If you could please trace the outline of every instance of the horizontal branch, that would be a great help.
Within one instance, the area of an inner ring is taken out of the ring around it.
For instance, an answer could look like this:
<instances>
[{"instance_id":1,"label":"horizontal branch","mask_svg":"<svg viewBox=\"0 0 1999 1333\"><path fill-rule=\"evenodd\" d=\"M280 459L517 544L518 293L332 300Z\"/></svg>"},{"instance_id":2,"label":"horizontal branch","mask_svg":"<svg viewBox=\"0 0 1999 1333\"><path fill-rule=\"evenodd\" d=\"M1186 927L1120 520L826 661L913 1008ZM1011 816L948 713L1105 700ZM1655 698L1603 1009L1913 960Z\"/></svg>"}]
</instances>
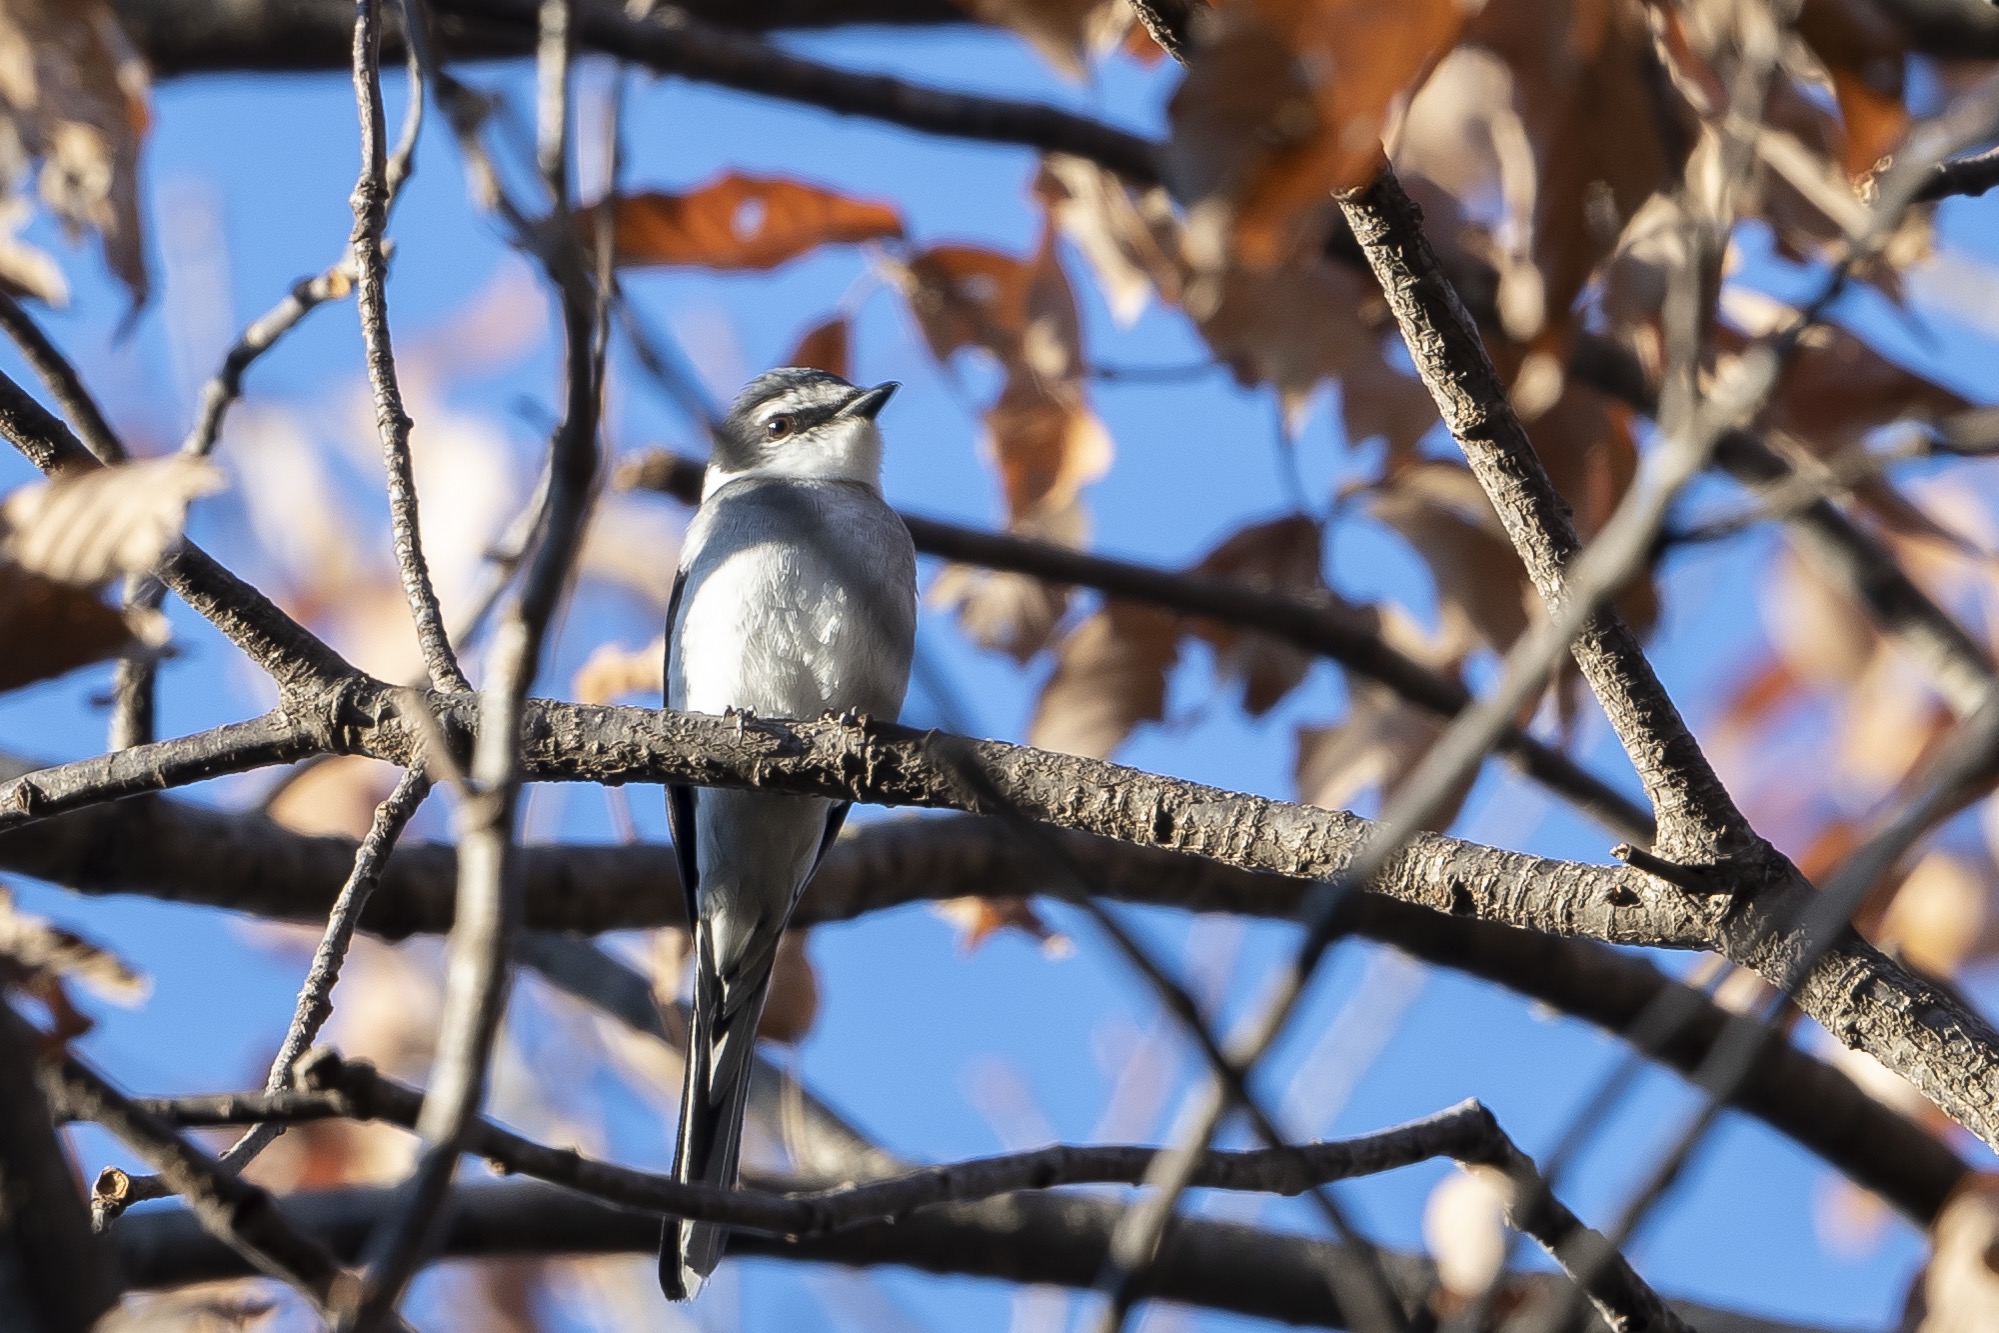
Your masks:
<instances>
[{"instance_id":1,"label":"horizontal branch","mask_svg":"<svg viewBox=\"0 0 1999 1333\"><path fill-rule=\"evenodd\" d=\"M1161 1149L1112 1145L1058 1146L921 1168L890 1178L813 1190L729 1189L616 1166L535 1142L478 1117L469 1123L461 1147L509 1173L547 1181L612 1203L661 1215L723 1223L736 1230L783 1237L808 1237L912 1217L926 1209L1072 1185L1137 1185L1143 1183ZM1614 1329L1686 1329L1626 1262L1554 1197L1536 1167L1477 1101L1467 1101L1440 1113L1358 1138L1245 1151L1205 1151L1191 1169L1190 1186L1294 1196L1330 1182L1383 1173L1441 1157L1500 1169L1512 1184L1511 1220L1573 1274ZM367 1062L347 1061L324 1047L299 1062L297 1080L321 1096L313 1103L283 1092L187 1099L186 1110L204 1123L276 1122L294 1114L314 1120L331 1113L416 1129L423 1111L424 1095L381 1076ZM181 1121L181 1099L146 1102L149 1112Z\"/></svg>"},{"instance_id":2,"label":"horizontal branch","mask_svg":"<svg viewBox=\"0 0 1999 1333\"><path fill-rule=\"evenodd\" d=\"M572 30L580 46L622 58L652 71L885 122L936 136L1014 145L1087 158L1142 185L1160 182L1157 146L1143 137L1048 105L932 88L887 76L852 72L793 55L759 39L679 13L653 20L631 19L611 5L579 5ZM536 0L430 0L434 11L534 31Z\"/></svg>"},{"instance_id":3,"label":"horizontal branch","mask_svg":"<svg viewBox=\"0 0 1999 1333\"><path fill-rule=\"evenodd\" d=\"M827 1236L789 1241L746 1233L731 1244L732 1255L867 1267L894 1265L932 1273L1089 1289L1101 1267L1119 1208L1115 1201L1068 1195L1015 1195L983 1203L926 1210L919 1220L859 1227ZM1291 1324L1333 1328L1348 1326L1327 1274L1355 1270L1356 1256L1338 1244L1238 1224L1183 1218L1169 1238L1148 1297ZM536 1182L491 1182L457 1187L438 1254L451 1258L656 1253L657 1220ZM203 1235L182 1208L130 1214L113 1233L124 1272L133 1288L156 1289L247 1275L241 1259ZM292 1196L281 1205L287 1215L351 1261L393 1196L389 1190L362 1187ZM1675 1312L1705 1333L1820 1333L1805 1327L1674 1301ZM1386 1255L1390 1279L1410 1311L1422 1307L1435 1284L1435 1269L1419 1255ZM1506 1308L1524 1308L1567 1288L1555 1274L1523 1274L1507 1280L1500 1293Z\"/></svg>"},{"instance_id":4,"label":"horizontal branch","mask_svg":"<svg viewBox=\"0 0 1999 1333\"><path fill-rule=\"evenodd\" d=\"M954 561L1033 576L1056 584L1089 587L1111 596L1253 630L1338 662L1440 716L1450 717L1469 705L1472 697L1462 683L1409 657L1332 605L1234 582L1105 558L1047 542L971 528L907 514L903 518L918 551ZM1524 773L1575 804L1616 833L1650 843L1654 831L1648 811L1560 751L1515 727L1504 732L1498 748ZM698 503L705 468L700 462L661 450L631 460L619 471L619 485L669 494L687 503Z\"/></svg>"},{"instance_id":5,"label":"horizontal branch","mask_svg":"<svg viewBox=\"0 0 1999 1333\"><path fill-rule=\"evenodd\" d=\"M290 763L313 756L322 749L282 712L272 712L250 721L228 724L191 736L126 748L103 755L31 772L0 785L0 830L12 823L26 823L128 796L184 786L225 774Z\"/></svg>"},{"instance_id":6,"label":"horizontal branch","mask_svg":"<svg viewBox=\"0 0 1999 1333\"><path fill-rule=\"evenodd\" d=\"M319 1240L299 1228L276 1206L270 1193L237 1177L160 1120L137 1108L100 1076L73 1057L58 1055L43 1058L39 1072L44 1093L53 1107L65 1116L97 1122L116 1135L152 1166L169 1189L188 1201L189 1214L201 1228L256 1271L296 1287L323 1314L331 1308L344 1269Z\"/></svg>"},{"instance_id":7,"label":"horizontal branch","mask_svg":"<svg viewBox=\"0 0 1999 1333\"><path fill-rule=\"evenodd\" d=\"M110 0L124 28L159 78L206 73L345 71L351 58L352 0L234 0L221 6L210 0ZM852 24L966 24L970 15L947 0L687 0L677 7L708 22L746 30L810 29ZM513 23L480 23L473 15L437 21L440 55L455 60L533 55L534 34ZM399 9L385 13L384 59L397 62L403 58Z\"/></svg>"},{"instance_id":8,"label":"horizontal branch","mask_svg":"<svg viewBox=\"0 0 1999 1333\"><path fill-rule=\"evenodd\" d=\"M299 836L263 817L166 800L99 806L0 835L0 868L93 893L129 893L301 922L321 922L353 861L355 843L341 838ZM1376 894L1353 899L1347 924L1353 932L1490 981L1619 1035L1660 993L1678 988L1696 1016L1651 1057L1687 1074L1696 1069L1726 1024L1728 1013L1639 958L1589 943L1437 912ZM1967 1169L1946 1145L1861 1091L1845 1074L1793 1047L1778 1045L1733 1103L1794 1139L1922 1224L1933 1218ZM873 821L854 829L832 849L799 908L799 924L838 921L939 897L1029 895L1048 887L1049 865L996 821L953 816ZM683 900L672 855L665 846L523 846L519 866L529 928L582 933L679 923ZM1083 835L1062 835L1063 849L1105 899L1287 920L1312 887L1306 880L1242 871L1193 857L1134 848ZM449 930L457 868L452 847L406 843L395 850L362 923L391 938Z\"/></svg>"}]
</instances>

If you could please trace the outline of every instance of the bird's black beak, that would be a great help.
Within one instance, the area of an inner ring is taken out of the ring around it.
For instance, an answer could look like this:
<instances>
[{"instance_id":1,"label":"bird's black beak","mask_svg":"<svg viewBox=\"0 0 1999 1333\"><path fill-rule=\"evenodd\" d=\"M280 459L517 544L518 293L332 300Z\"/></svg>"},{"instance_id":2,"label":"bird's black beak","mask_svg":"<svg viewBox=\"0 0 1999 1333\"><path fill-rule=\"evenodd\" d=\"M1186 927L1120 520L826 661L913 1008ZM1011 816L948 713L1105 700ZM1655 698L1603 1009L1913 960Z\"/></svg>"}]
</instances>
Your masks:
<instances>
[{"instance_id":1,"label":"bird's black beak","mask_svg":"<svg viewBox=\"0 0 1999 1333\"><path fill-rule=\"evenodd\" d=\"M873 420L900 386L899 382L889 381L863 391L839 410L837 416L858 416Z\"/></svg>"}]
</instances>

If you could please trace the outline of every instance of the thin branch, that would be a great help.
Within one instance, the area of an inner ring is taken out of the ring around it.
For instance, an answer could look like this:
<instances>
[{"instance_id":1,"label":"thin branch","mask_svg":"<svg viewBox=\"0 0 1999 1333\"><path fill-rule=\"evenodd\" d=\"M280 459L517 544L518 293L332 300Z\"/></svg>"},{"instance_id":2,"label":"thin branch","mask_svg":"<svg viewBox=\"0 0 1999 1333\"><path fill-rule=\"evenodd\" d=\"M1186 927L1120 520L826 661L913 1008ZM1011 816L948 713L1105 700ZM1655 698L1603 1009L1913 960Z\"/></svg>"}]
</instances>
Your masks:
<instances>
[{"instance_id":1,"label":"thin branch","mask_svg":"<svg viewBox=\"0 0 1999 1333\"><path fill-rule=\"evenodd\" d=\"M0 830L99 803L202 781L216 776L300 760L321 749L288 714L276 710L251 721L229 724L191 736L124 749L100 756L35 771L0 785Z\"/></svg>"},{"instance_id":2,"label":"thin branch","mask_svg":"<svg viewBox=\"0 0 1999 1333\"><path fill-rule=\"evenodd\" d=\"M421 542L418 502L410 446L411 425L400 391L388 323L384 238L389 200L388 159L380 84L380 0L357 0L352 74L359 113L362 167L351 201L355 220L350 245L358 281L357 300L378 432L382 443L396 559L421 650L433 685L442 691L469 688L449 642ZM412 86L411 97L421 102L421 83Z\"/></svg>"},{"instance_id":3,"label":"thin branch","mask_svg":"<svg viewBox=\"0 0 1999 1333\"><path fill-rule=\"evenodd\" d=\"M559 297L566 343L565 411L550 443L549 488L540 547L528 569L518 605L494 636L490 682L482 695L471 768L476 795L461 805L459 905L452 936L433 1090L417 1128L426 1144L402 1193L406 1207L371 1241L366 1283L339 1325L365 1333L391 1312L426 1254L452 1179L461 1143L482 1102L490 1052L506 1002L510 940L519 916L518 887L513 878L514 818L521 778L520 735L525 699L539 668L543 645L581 542L598 471L599 366L604 324L603 291L587 278L569 220L566 180L569 68L574 18L568 0L544 0L539 10L542 39L538 49L539 151L552 196L550 253L544 257Z\"/></svg>"},{"instance_id":4,"label":"thin branch","mask_svg":"<svg viewBox=\"0 0 1999 1333\"><path fill-rule=\"evenodd\" d=\"M1341 207L1382 286L1422 377L1446 423L1497 511L1544 602L1556 608L1568 601L1567 569L1582 549L1568 508L1543 469L1474 327L1422 234L1420 213L1390 172L1384 171L1370 187L1341 199ZM1573 653L1635 765L1659 820L1658 851L1676 861L1697 865L1749 851L1756 841L1654 672L1638 639L1612 608L1591 617Z\"/></svg>"},{"instance_id":5,"label":"thin branch","mask_svg":"<svg viewBox=\"0 0 1999 1333\"><path fill-rule=\"evenodd\" d=\"M1462 683L1401 653L1342 606L1180 571L1169 571L1081 552L1048 542L965 527L905 513L903 519L919 552L988 568L1026 574L1055 584L1091 587L1105 594L1267 634L1336 661L1442 717L1454 716L1472 701ZM1653 823L1644 809L1560 751L1508 723L1497 747L1519 770L1572 802L1620 836L1651 842ZM698 504L705 467L695 460L657 449L622 464L615 479L621 488L654 490L691 504Z\"/></svg>"},{"instance_id":6,"label":"thin branch","mask_svg":"<svg viewBox=\"0 0 1999 1333\"><path fill-rule=\"evenodd\" d=\"M1930 171L1927 179L1914 195L1916 202L1929 202L1951 197L1980 197L1999 184L1999 146L1978 153L1937 163Z\"/></svg>"},{"instance_id":7,"label":"thin branch","mask_svg":"<svg viewBox=\"0 0 1999 1333\"><path fill-rule=\"evenodd\" d=\"M248 655L287 692L315 686L320 690L355 674L339 655L251 586L241 581L193 544L184 542L164 560L157 574L164 583ZM0 434L45 474L68 474L101 466L66 427L7 376L0 375Z\"/></svg>"},{"instance_id":8,"label":"thin branch","mask_svg":"<svg viewBox=\"0 0 1999 1333\"><path fill-rule=\"evenodd\" d=\"M809 1240L787 1241L745 1233L732 1247L739 1254L858 1267L894 1266L937 1274L981 1277L1010 1283L1087 1287L1101 1259L1116 1203L1079 1194L1009 1196L986 1203L930 1209L919 1222L863 1226ZM1311 1238L1228 1223L1188 1218L1176 1231L1152 1298L1298 1325L1344 1329L1352 1324L1330 1293L1324 1274L1353 1261L1343 1247ZM455 1189L440 1254L455 1258L548 1255L652 1254L658 1248L657 1220L537 1182L485 1182ZM253 1274L240 1258L202 1234L184 1209L165 1209L129 1218L116 1237L122 1266L135 1286L148 1290ZM392 1191L363 1187L290 1196L281 1207L349 1259L393 1202ZM1822 1330L1676 1301L1675 1310L1704 1333L1826 1333ZM1420 1256L1396 1255L1391 1260L1397 1288L1410 1308L1419 1304L1434 1280L1434 1268ZM1555 1273L1517 1275L1505 1290L1510 1308L1530 1305L1566 1279ZM1593 1320L1581 1333L1602 1328Z\"/></svg>"},{"instance_id":9,"label":"thin branch","mask_svg":"<svg viewBox=\"0 0 1999 1333\"><path fill-rule=\"evenodd\" d=\"M151 1164L171 1190L182 1197L201 1228L227 1245L258 1272L293 1286L323 1315L332 1309L341 1285L349 1280L338 1260L317 1240L297 1227L280 1211L269 1194L225 1169L161 1121L139 1109L95 1072L71 1055L43 1061L39 1074L45 1095L67 1115L101 1123Z\"/></svg>"},{"instance_id":10,"label":"thin branch","mask_svg":"<svg viewBox=\"0 0 1999 1333\"><path fill-rule=\"evenodd\" d=\"M944 1205L976 1203L1007 1194L1082 1185L1138 1184L1160 1150L1145 1147L1064 1145L913 1170L895 1177L816 1190L729 1189L616 1166L537 1143L480 1117L469 1126L462 1147L515 1175L531 1177L637 1211L726 1224L740 1231L787 1237L812 1237L905 1218ZM1441 1113L1357 1138L1248 1151L1204 1151L1191 1174L1194 1187L1295 1196L1331 1181L1381 1174L1440 1157L1500 1168L1516 1189L1511 1217L1558 1257L1582 1252L1602 1269L1588 1279L1588 1292L1611 1329L1684 1328L1620 1256L1602 1256L1601 1239L1549 1194L1537 1170L1481 1104L1468 1100ZM424 1095L381 1075L364 1061L347 1061L323 1047L301 1062L298 1073L308 1093L241 1093L129 1103L129 1109L183 1124L230 1124L283 1119L314 1120L343 1116L415 1128L422 1116Z\"/></svg>"},{"instance_id":11,"label":"thin branch","mask_svg":"<svg viewBox=\"0 0 1999 1333\"><path fill-rule=\"evenodd\" d=\"M1160 182L1156 147L1144 138L1049 106L929 88L886 76L853 73L794 56L756 38L710 25L680 11L651 20L634 20L608 6L588 5L578 8L574 28L576 43L662 73L818 107L843 115L863 116L930 134L1016 145L1088 158L1142 185ZM535 21L536 0L430 0L437 10L531 28Z\"/></svg>"},{"instance_id":12,"label":"thin branch","mask_svg":"<svg viewBox=\"0 0 1999 1333\"><path fill-rule=\"evenodd\" d=\"M431 788L424 766L405 770L391 794L376 808L369 831L357 848L352 869L335 902L299 994L288 1030L266 1078L266 1092L284 1093L294 1082L293 1066L312 1045L333 1009L331 996L366 903L376 887L390 851ZM257 1125L221 1155L220 1162L238 1172L283 1131L280 1125Z\"/></svg>"},{"instance_id":13,"label":"thin branch","mask_svg":"<svg viewBox=\"0 0 1999 1333\"><path fill-rule=\"evenodd\" d=\"M110 424L73 366L12 293L0 289L0 325L68 417L75 431L98 461L107 465L124 461L130 455L122 439Z\"/></svg>"}]
</instances>

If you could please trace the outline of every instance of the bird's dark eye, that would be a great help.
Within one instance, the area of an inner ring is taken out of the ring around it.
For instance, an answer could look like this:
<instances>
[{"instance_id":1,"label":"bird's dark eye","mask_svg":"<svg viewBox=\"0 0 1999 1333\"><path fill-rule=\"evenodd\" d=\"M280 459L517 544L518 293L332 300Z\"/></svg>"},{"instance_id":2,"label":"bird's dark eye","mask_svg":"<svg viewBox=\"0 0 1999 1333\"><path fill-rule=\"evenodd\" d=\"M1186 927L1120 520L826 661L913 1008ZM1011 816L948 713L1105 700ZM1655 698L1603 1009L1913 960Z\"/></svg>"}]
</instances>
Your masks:
<instances>
[{"instance_id":1,"label":"bird's dark eye","mask_svg":"<svg viewBox=\"0 0 1999 1333\"><path fill-rule=\"evenodd\" d=\"M782 439L792 434L796 427L796 419L787 413L770 417L765 423L766 437L772 440Z\"/></svg>"}]
</instances>

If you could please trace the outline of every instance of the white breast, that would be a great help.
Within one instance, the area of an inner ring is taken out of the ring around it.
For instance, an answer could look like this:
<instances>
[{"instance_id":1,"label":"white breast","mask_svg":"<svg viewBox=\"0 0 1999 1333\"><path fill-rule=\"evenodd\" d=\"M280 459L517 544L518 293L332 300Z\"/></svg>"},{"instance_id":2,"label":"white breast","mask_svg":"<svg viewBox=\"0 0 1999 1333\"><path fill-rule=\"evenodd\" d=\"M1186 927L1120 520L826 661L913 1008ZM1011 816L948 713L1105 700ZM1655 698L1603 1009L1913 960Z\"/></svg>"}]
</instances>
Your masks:
<instances>
[{"instance_id":1,"label":"white breast","mask_svg":"<svg viewBox=\"0 0 1999 1333\"><path fill-rule=\"evenodd\" d=\"M708 499L689 530L681 601L668 680L668 706L712 715L745 708L764 716L808 719L850 707L890 721L900 709L909 667L915 615L914 563L905 531L877 495L843 484L738 484Z\"/></svg>"}]
</instances>

